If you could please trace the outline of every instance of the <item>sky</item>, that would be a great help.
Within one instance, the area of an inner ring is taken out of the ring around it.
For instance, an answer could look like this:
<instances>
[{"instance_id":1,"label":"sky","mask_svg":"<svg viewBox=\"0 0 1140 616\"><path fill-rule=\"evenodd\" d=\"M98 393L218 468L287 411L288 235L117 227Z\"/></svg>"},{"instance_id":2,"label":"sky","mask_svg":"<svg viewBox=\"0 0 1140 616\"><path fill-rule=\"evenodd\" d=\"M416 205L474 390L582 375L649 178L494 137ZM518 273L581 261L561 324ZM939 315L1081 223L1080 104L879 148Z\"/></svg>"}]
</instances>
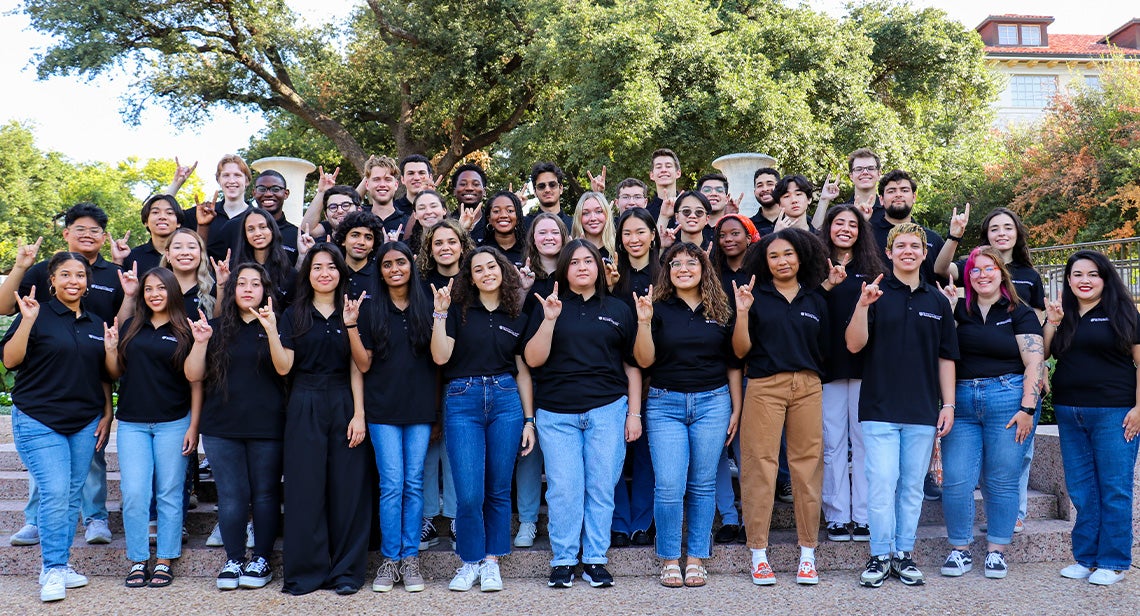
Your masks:
<instances>
[{"instance_id":1,"label":"sky","mask_svg":"<svg viewBox=\"0 0 1140 616\"><path fill-rule=\"evenodd\" d=\"M211 112L210 120L199 126L180 127L170 124L165 110L157 103L145 111L138 126L127 124L120 113L121 98L130 81L119 73L89 81L79 77L58 77L38 81L32 61L36 52L45 49L52 40L30 29L27 17L19 12L20 0L0 0L0 80L8 94L0 96L0 124L16 120L31 125L41 149L58 151L75 161L117 162L133 155L140 158L177 157L184 163L198 160L208 191L212 184L212 166L221 156L247 146L250 138L265 126L258 113ZM1016 13L1054 16L1051 33L1107 34L1133 17L1140 17L1140 6L1128 13L1127 2L1100 0L1074 1L1070 0L911 0L915 6L940 8L972 29L990 14ZM350 0L286 0L303 17L317 23L343 19L357 2ZM843 0L811 0L803 3L837 16L845 13Z\"/></svg>"}]
</instances>

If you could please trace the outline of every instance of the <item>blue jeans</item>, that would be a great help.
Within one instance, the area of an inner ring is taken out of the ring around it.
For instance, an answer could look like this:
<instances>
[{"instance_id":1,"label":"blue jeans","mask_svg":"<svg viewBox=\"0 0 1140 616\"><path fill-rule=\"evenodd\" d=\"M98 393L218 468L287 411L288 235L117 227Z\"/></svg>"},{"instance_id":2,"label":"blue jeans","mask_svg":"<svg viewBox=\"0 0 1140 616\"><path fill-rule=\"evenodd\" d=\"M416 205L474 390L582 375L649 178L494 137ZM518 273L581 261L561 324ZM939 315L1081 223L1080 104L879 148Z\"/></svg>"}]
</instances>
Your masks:
<instances>
[{"instance_id":1,"label":"blue jeans","mask_svg":"<svg viewBox=\"0 0 1140 616\"><path fill-rule=\"evenodd\" d=\"M423 511L423 488L424 462L431 432L431 424L390 425L368 423L368 431L374 447L380 489L379 510L381 533L381 552L384 557L395 561L418 555Z\"/></svg>"},{"instance_id":2,"label":"blue jeans","mask_svg":"<svg viewBox=\"0 0 1140 616\"><path fill-rule=\"evenodd\" d=\"M613 508L614 487L620 476L625 454L624 425L628 407L626 395L609 404L578 414L556 413L538 409L537 426L545 445L549 534L553 553L552 566L576 565L580 549L583 564L605 564L609 545Z\"/></svg>"},{"instance_id":3,"label":"blue jeans","mask_svg":"<svg viewBox=\"0 0 1140 616\"><path fill-rule=\"evenodd\" d=\"M428 518L433 518L441 514L445 517L454 519L456 515L456 501L455 488L446 443L446 435L441 435L438 441L429 443L425 458L423 474L423 517Z\"/></svg>"},{"instance_id":4,"label":"blue jeans","mask_svg":"<svg viewBox=\"0 0 1140 616\"><path fill-rule=\"evenodd\" d=\"M715 494L716 508L721 516L722 525L739 525L741 521L740 514L735 505L736 497L729 465L729 447L724 447L722 451L718 463L715 482ZM734 437L730 445L732 452L733 458L738 464L741 459L739 432Z\"/></svg>"},{"instance_id":5,"label":"blue jeans","mask_svg":"<svg viewBox=\"0 0 1140 616\"><path fill-rule=\"evenodd\" d=\"M517 384L510 373L495 376L462 378L451 380L447 387L444 427L449 458L456 487L456 545L459 556L466 563L477 563L487 556L502 556L510 553L511 508L510 495L515 459L520 445L523 426L523 412Z\"/></svg>"},{"instance_id":6,"label":"blue jeans","mask_svg":"<svg viewBox=\"0 0 1140 616\"><path fill-rule=\"evenodd\" d=\"M1010 374L997 377L957 381L955 418L952 430L942 438L943 488L943 508L950 545L969 545L973 538L973 526L975 514L974 491L980 476L984 477L983 493L987 524L987 541L1000 545L1007 545L1011 542L1018 511L1018 487L1025 450L1031 446L1033 435L1020 444L1015 441L1016 427L1005 428L1020 408L1024 378L1019 374Z\"/></svg>"},{"instance_id":7,"label":"blue jeans","mask_svg":"<svg viewBox=\"0 0 1140 616\"><path fill-rule=\"evenodd\" d=\"M249 519L251 507L254 524L255 544L252 555L270 559L280 522L281 502L280 488L283 460L283 441L271 439L235 439L203 435L202 440L217 485L218 505L218 521L228 560L244 561L246 553L246 524Z\"/></svg>"},{"instance_id":8,"label":"blue jeans","mask_svg":"<svg viewBox=\"0 0 1140 616\"><path fill-rule=\"evenodd\" d=\"M693 393L683 393L650 387L645 414L654 468L657 472L654 494L654 517L657 524L656 548L658 557L668 560L678 559L681 555L683 511L687 516L687 555L703 559L711 557L711 535L715 506L716 471L732 411L728 386L723 386L715 390Z\"/></svg>"},{"instance_id":9,"label":"blue jeans","mask_svg":"<svg viewBox=\"0 0 1140 616\"><path fill-rule=\"evenodd\" d=\"M83 521L85 525L94 519L103 520L108 520L108 512L106 506L107 486L105 448L94 452L86 478L81 490L81 512ZM29 477L29 498L24 510L25 524L37 525L40 498L38 487L34 479Z\"/></svg>"},{"instance_id":10,"label":"blue jeans","mask_svg":"<svg viewBox=\"0 0 1140 616\"><path fill-rule=\"evenodd\" d=\"M118 422L117 443L120 466L123 521L127 547L127 558L134 563L149 560L150 550L148 535L149 509L152 497L157 500L158 528L155 556L161 559L178 558L181 554L181 534L183 523L183 495L187 459L182 454L182 444L191 419L188 413L183 419L158 423Z\"/></svg>"},{"instance_id":11,"label":"blue jeans","mask_svg":"<svg viewBox=\"0 0 1140 616\"><path fill-rule=\"evenodd\" d=\"M1127 570L1131 566L1133 482L1139 439L1125 442L1122 425L1129 408L1074 407L1057 405L1055 409L1067 490L1077 513L1072 533L1072 549L1075 561L1085 567Z\"/></svg>"},{"instance_id":12,"label":"blue jeans","mask_svg":"<svg viewBox=\"0 0 1140 616\"><path fill-rule=\"evenodd\" d=\"M515 471L516 493L518 515L520 523L537 523L542 494L542 477L544 470L544 458L537 432L534 446L529 454L517 458Z\"/></svg>"},{"instance_id":13,"label":"blue jeans","mask_svg":"<svg viewBox=\"0 0 1140 616\"><path fill-rule=\"evenodd\" d=\"M647 531L654 522L654 496L655 476L649 441L648 432L643 425L643 434L636 441L627 444L626 460L630 467L630 481L627 486L624 476L620 476L614 490L614 499L615 505L612 526L612 530L632 535L635 531Z\"/></svg>"},{"instance_id":14,"label":"blue jeans","mask_svg":"<svg viewBox=\"0 0 1140 616\"><path fill-rule=\"evenodd\" d=\"M13 407L12 412L13 438L20 457L30 474L40 486L40 501L37 521L41 540L42 566L46 569L66 566L80 511L80 494L90 466L96 443L95 430L98 424L98 418L76 433L68 435L61 434Z\"/></svg>"},{"instance_id":15,"label":"blue jeans","mask_svg":"<svg viewBox=\"0 0 1140 616\"><path fill-rule=\"evenodd\" d=\"M929 467L936 430L935 426L867 421L862 424L868 492L868 521L871 533L870 550L872 555L878 556L897 551L910 552L914 548L923 498L923 482Z\"/></svg>"}]
</instances>

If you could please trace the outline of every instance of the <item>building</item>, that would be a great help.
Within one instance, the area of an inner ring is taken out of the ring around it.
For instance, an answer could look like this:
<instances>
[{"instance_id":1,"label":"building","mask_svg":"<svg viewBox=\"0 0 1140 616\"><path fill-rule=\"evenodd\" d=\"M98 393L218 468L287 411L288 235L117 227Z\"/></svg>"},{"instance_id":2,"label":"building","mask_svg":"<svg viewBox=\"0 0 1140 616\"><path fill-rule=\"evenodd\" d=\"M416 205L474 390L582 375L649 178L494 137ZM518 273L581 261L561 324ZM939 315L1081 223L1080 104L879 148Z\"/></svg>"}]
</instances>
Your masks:
<instances>
[{"instance_id":1,"label":"building","mask_svg":"<svg viewBox=\"0 0 1140 616\"><path fill-rule=\"evenodd\" d=\"M989 66L1004 78L1004 88L995 103L997 125L1033 122L1041 117L1055 94L1078 83L1093 88L1099 87L1100 63L1108 56L1123 57L1140 61L1140 19L1133 18L1109 34L1063 34L1049 32L1054 17L1044 16L1003 14L987 16L976 28L985 45L985 55Z\"/></svg>"}]
</instances>

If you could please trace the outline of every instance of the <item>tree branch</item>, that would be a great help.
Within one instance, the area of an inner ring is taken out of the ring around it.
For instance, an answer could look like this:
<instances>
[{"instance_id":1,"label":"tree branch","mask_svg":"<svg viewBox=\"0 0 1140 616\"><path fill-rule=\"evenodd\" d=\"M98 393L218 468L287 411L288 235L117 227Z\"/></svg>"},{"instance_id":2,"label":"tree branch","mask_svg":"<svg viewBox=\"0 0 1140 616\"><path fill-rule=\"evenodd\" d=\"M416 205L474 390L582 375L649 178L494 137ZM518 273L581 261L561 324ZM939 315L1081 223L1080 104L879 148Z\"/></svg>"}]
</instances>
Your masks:
<instances>
[{"instance_id":1,"label":"tree branch","mask_svg":"<svg viewBox=\"0 0 1140 616\"><path fill-rule=\"evenodd\" d=\"M393 37L407 42L413 46L420 46L420 40L415 36L406 30L396 27L388 21L378 0L366 0L379 25L384 32Z\"/></svg>"}]
</instances>

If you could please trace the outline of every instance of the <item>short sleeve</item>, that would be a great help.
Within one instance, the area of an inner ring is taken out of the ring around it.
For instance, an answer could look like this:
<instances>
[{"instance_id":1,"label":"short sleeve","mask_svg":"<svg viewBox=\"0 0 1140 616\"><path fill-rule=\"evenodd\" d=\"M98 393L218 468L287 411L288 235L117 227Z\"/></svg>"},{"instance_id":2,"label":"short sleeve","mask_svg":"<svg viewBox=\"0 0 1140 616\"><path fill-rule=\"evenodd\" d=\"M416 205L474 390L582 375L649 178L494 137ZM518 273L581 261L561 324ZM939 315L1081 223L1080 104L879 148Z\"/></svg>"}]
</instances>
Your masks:
<instances>
[{"instance_id":1,"label":"short sleeve","mask_svg":"<svg viewBox=\"0 0 1140 616\"><path fill-rule=\"evenodd\" d=\"M944 359L955 360L960 359L955 320L949 301L944 298L939 294L938 298L942 316L940 320L941 333L939 345L939 357Z\"/></svg>"},{"instance_id":2,"label":"short sleeve","mask_svg":"<svg viewBox=\"0 0 1140 616\"><path fill-rule=\"evenodd\" d=\"M370 302L365 302L362 306L357 322L358 331L362 344L366 350L372 350L374 342L372 335L372 326L371 321L372 319Z\"/></svg>"},{"instance_id":3,"label":"short sleeve","mask_svg":"<svg viewBox=\"0 0 1140 616\"><path fill-rule=\"evenodd\" d=\"M1014 335L1032 335L1043 336L1043 328L1035 312L1031 309L1025 306L1020 306L1015 311L1013 317Z\"/></svg>"}]
</instances>

